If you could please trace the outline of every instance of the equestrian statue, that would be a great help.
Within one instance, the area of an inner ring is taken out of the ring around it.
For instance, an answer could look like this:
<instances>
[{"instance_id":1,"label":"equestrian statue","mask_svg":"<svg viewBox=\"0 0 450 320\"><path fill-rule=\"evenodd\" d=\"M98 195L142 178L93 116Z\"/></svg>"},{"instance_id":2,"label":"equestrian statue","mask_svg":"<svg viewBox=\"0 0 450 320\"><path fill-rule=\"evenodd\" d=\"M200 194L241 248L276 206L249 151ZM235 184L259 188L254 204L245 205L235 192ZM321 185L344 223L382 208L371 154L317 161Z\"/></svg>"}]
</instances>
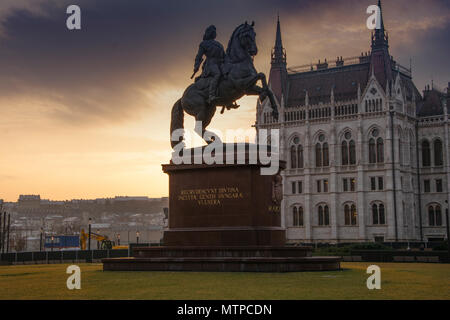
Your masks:
<instances>
[{"instance_id":1,"label":"equestrian statue","mask_svg":"<svg viewBox=\"0 0 450 320\"><path fill-rule=\"evenodd\" d=\"M183 141L183 137L178 134L175 140L172 135L176 130L184 128L184 112L196 118L195 132L205 139L208 144L220 138L213 133L206 130L214 115L217 107L222 107L221 114L226 110L239 108L235 101L246 95L258 95L261 102L269 97L274 118L278 120L278 111L274 96L267 83L265 73L258 73L254 67L253 58L257 55L258 51L255 39L254 22L250 25L246 22L235 29L229 41L226 53L221 45L216 39L216 26L209 26L206 30L195 59L193 79L203 61L202 73L185 91L182 97L173 105L171 116L171 144L172 148ZM261 79L262 87L256 84ZM202 57L206 57L204 63Z\"/></svg>"}]
</instances>

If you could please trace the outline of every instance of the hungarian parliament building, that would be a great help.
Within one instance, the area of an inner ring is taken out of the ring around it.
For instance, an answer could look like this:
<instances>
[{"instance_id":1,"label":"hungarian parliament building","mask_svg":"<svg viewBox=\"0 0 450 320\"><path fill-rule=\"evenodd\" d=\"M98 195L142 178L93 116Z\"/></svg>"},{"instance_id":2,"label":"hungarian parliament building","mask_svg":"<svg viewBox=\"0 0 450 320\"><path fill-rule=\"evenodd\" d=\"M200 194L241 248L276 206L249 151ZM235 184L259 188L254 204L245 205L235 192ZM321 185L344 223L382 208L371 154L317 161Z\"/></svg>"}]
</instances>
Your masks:
<instances>
[{"instance_id":1,"label":"hungarian parliament building","mask_svg":"<svg viewBox=\"0 0 450 320\"><path fill-rule=\"evenodd\" d=\"M389 39L381 16L381 26L371 34L371 51L352 58L339 57L334 61L319 60L317 64L291 68L287 67L286 52L283 47L279 19L277 25L275 46L272 52L269 84L277 100L280 115L278 120L272 116L269 99L257 103L256 129L279 129L280 159L286 161L286 168L283 172L282 224L287 229L287 240L292 243L342 242L441 241L446 238L446 212L450 198L450 92L427 86L421 95L412 80L411 69L400 66L389 53Z\"/></svg>"}]
</instances>

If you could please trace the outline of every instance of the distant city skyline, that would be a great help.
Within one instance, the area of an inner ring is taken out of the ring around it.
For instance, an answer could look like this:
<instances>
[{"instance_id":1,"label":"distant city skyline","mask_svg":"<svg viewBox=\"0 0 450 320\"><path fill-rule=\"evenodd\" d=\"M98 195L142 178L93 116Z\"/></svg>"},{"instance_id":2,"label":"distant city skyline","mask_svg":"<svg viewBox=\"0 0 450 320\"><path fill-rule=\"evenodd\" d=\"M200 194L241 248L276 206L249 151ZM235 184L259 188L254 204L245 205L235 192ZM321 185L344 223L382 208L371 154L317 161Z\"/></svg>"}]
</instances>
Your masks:
<instances>
[{"instance_id":1,"label":"distant city skyline","mask_svg":"<svg viewBox=\"0 0 450 320\"><path fill-rule=\"evenodd\" d=\"M125 195L108 197L84 198L76 198L58 199L54 199L45 197L41 197L41 195L35 194L36 195L26 194L19 194L15 200L9 201L0 198L0 204L10 202L17 202L20 200L37 200L45 202L49 201L50 202L83 201L113 200L117 201L130 200L152 200L156 199L167 198L167 196L158 197L142 196L123 196ZM31 198L34 197L34 199Z\"/></svg>"},{"instance_id":2,"label":"distant city skyline","mask_svg":"<svg viewBox=\"0 0 450 320\"><path fill-rule=\"evenodd\" d=\"M19 194L39 194L52 199L92 199L120 194L137 194L152 197L168 196L168 179L161 169L161 164L170 160L169 129L171 107L189 84L196 52L206 26L216 24L219 41L226 47L231 32L240 23L254 20L259 52L254 61L257 70L268 74L278 11L282 22L283 45L287 50L288 67L316 63L318 59L332 61L338 56L359 56L362 47L370 50L370 31L366 26L366 8L377 0L278 1L260 0L239 1L235 0L182 2L173 0L159 1L141 1L101 0L96 1L4 0L0 3L0 107L2 114L0 121L0 198L8 202L17 201ZM413 79L420 91L433 80L435 87L445 88L450 78L449 42L450 20L450 3L443 0L383 0L383 7L391 44L390 51L399 63L407 67L412 60ZM248 129L255 123L256 97L241 99L239 112L231 110L214 118L210 129ZM82 11L82 31L68 31L65 22L68 4L78 4ZM194 128L193 118L186 117L186 128Z\"/></svg>"}]
</instances>

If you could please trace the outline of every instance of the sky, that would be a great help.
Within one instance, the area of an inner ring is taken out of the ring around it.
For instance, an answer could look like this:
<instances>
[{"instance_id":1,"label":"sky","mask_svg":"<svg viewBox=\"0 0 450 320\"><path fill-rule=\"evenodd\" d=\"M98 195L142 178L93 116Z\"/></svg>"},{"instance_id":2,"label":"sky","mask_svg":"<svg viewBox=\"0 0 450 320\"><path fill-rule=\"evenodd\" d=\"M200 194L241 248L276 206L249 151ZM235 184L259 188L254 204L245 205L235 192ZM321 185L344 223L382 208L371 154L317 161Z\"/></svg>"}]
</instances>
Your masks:
<instances>
[{"instance_id":1,"label":"sky","mask_svg":"<svg viewBox=\"0 0 450 320\"><path fill-rule=\"evenodd\" d=\"M40 194L42 198L57 200L142 195L157 197L168 195L168 177L161 171L161 164L169 161L171 154L169 139L170 110L190 83L194 59L205 28L211 24L217 25L218 39L225 47L234 28L246 21L255 21L256 40L259 50L254 62L257 70L268 74L270 67L270 52L275 40L277 13L280 17L283 42L287 52L288 67L343 56L355 56L370 49L370 32L366 26L366 8L376 0L283 0L279 1L259 0L157 0L1 0L0 8L0 199L15 202L20 194ZM390 52L399 63L408 67L412 60L414 82L420 91L433 80L436 87L445 88L450 80L450 0L383 0L382 4L385 27L389 32ZM210 126L210 130L247 129L255 123L256 97L245 97L239 101L240 109L217 113ZM81 7L81 30L69 31L66 26L66 9L71 3ZM194 128L193 118L187 115L185 122L186 128Z\"/></svg>"}]
</instances>

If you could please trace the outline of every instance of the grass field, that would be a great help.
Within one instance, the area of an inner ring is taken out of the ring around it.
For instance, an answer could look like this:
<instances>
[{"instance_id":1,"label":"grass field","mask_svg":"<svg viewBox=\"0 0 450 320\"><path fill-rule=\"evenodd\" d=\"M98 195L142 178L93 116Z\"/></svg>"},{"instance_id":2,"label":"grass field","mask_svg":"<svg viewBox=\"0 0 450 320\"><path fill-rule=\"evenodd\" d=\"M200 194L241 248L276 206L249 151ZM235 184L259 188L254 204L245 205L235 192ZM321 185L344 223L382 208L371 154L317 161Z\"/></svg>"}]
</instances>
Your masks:
<instances>
[{"instance_id":1,"label":"grass field","mask_svg":"<svg viewBox=\"0 0 450 320\"><path fill-rule=\"evenodd\" d=\"M326 272L280 273L209 273L187 272L102 272L102 264L79 264L81 271L81 290L68 290L66 286L67 275L66 271L68 264L0 266L0 299L277 299L450 299L450 264L392 263L376 263L381 269L381 290L368 290L366 286L367 275L365 270L371 263L342 263L343 271Z\"/></svg>"}]
</instances>

